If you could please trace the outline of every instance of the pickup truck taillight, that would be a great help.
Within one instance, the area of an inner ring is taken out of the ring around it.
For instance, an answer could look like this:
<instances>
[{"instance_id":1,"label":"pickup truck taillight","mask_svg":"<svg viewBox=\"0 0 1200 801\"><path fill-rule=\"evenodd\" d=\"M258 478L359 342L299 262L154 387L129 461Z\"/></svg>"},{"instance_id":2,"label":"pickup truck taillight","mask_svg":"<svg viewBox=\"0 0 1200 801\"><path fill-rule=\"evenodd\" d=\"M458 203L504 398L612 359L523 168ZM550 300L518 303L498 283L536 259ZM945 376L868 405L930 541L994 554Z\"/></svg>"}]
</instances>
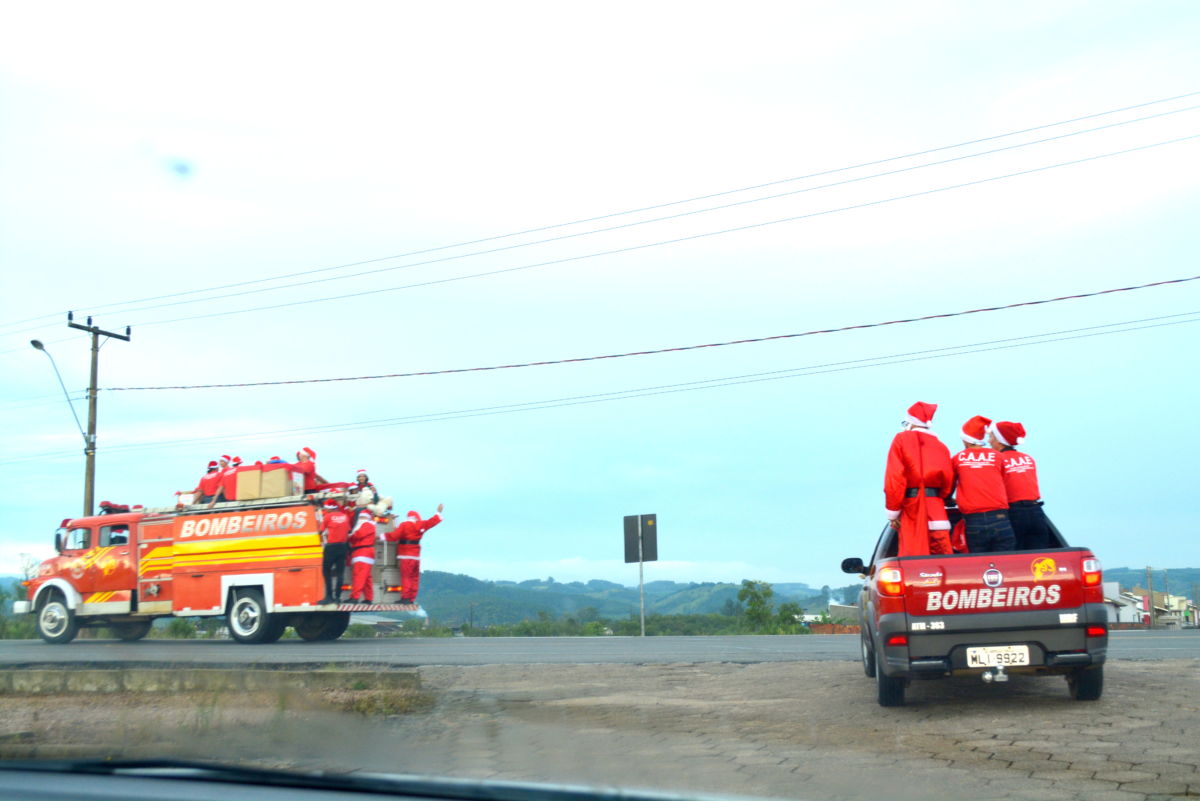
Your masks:
<instances>
[{"instance_id":1,"label":"pickup truck taillight","mask_svg":"<svg viewBox=\"0 0 1200 801\"><path fill-rule=\"evenodd\" d=\"M1094 557L1084 558L1082 565L1082 571L1083 585L1086 587L1097 586L1101 584L1102 580L1102 568L1099 560Z\"/></svg>"},{"instance_id":2,"label":"pickup truck taillight","mask_svg":"<svg viewBox=\"0 0 1200 801\"><path fill-rule=\"evenodd\" d=\"M903 574L899 565L894 563L884 563L878 569L876 575L876 584L880 595L891 597L902 597L904 590Z\"/></svg>"}]
</instances>

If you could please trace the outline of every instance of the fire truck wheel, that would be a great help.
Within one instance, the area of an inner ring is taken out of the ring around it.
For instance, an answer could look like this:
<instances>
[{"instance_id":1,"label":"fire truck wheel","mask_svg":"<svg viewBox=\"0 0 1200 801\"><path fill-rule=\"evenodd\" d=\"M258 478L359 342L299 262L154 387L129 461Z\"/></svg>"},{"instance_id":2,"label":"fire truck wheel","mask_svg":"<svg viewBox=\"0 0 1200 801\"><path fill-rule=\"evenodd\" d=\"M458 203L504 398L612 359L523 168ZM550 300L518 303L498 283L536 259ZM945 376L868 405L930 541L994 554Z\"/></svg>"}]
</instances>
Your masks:
<instances>
[{"instance_id":1,"label":"fire truck wheel","mask_svg":"<svg viewBox=\"0 0 1200 801\"><path fill-rule=\"evenodd\" d=\"M1066 676L1071 697L1076 700L1087 701L1097 700L1101 697L1103 689L1103 666L1098 667L1078 669L1073 673Z\"/></svg>"},{"instance_id":2,"label":"fire truck wheel","mask_svg":"<svg viewBox=\"0 0 1200 801\"><path fill-rule=\"evenodd\" d=\"M69 608L62 594L55 590L39 602L37 614L37 627L39 634L47 643L56 644L68 643L75 638L79 628L78 621L73 610Z\"/></svg>"},{"instance_id":3,"label":"fire truck wheel","mask_svg":"<svg viewBox=\"0 0 1200 801\"><path fill-rule=\"evenodd\" d=\"M278 641L281 638L289 624L289 616L276 614L268 614L267 630L260 642L265 643L270 643Z\"/></svg>"},{"instance_id":4,"label":"fire truck wheel","mask_svg":"<svg viewBox=\"0 0 1200 801\"><path fill-rule=\"evenodd\" d=\"M349 625L350 613L316 613L297 615L293 623L297 633L301 638L307 641L323 641L334 640L341 636Z\"/></svg>"},{"instance_id":5,"label":"fire truck wheel","mask_svg":"<svg viewBox=\"0 0 1200 801\"><path fill-rule=\"evenodd\" d=\"M123 641L130 642L136 641L145 637L149 632L151 628L151 620L122 623L115 623L110 625L110 629L115 637Z\"/></svg>"},{"instance_id":6,"label":"fire truck wheel","mask_svg":"<svg viewBox=\"0 0 1200 801\"><path fill-rule=\"evenodd\" d=\"M227 625L232 639L242 643L259 643L271 641L267 638L272 632L271 620L261 591L257 589L244 589L236 592L228 608L227 617ZM276 640L283 633L281 628L275 638Z\"/></svg>"}]
</instances>

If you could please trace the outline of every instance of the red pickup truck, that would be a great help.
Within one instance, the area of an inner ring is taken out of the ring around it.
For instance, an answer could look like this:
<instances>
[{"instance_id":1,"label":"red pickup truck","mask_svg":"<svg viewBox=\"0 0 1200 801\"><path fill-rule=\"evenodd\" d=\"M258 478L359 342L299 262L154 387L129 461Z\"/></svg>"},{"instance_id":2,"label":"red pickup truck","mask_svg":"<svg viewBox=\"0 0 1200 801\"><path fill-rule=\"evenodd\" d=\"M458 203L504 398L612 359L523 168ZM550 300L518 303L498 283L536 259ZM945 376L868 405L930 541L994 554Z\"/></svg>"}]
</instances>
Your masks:
<instances>
[{"instance_id":1,"label":"red pickup truck","mask_svg":"<svg viewBox=\"0 0 1200 801\"><path fill-rule=\"evenodd\" d=\"M879 705L901 706L910 680L974 674L989 682L1005 682L1011 672L1065 676L1073 699L1094 701L1102 695L1108 628L1100 563L1088 548L1068 547L1058 530L1051 526L1059 547L1042 550L923 556L897 556L898 535L886 526L868 565L857 557L842 561L842 571L862 575L866 580L860 596L861 644L865 674L876 680Z\"/></svg>"}]
</instances>

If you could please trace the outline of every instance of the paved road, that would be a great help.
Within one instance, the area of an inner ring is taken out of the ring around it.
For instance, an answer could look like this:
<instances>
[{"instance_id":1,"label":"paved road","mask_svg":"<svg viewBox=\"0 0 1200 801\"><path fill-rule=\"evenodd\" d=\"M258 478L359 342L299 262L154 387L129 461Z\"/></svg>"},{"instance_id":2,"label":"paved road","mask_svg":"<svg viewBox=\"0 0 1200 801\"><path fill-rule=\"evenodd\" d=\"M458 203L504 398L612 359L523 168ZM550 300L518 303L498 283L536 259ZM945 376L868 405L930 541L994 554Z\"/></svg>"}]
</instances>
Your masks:
<instances>
[{"instance_id":1,"label":"paved road","mask_svg":"<svg viewBox=\"0 0 1200 801\"><path fill-rule=\"evenodd\" d=\"M809 661L843 661L859 659L858 637L849 635L788 636L524 638L345 639L329 643L309 643L291 639L270 645L246 646L224 641L192 640L148 640L135 643L80 640L65 646L52 646L39 641L0 641L0 664L125 662L230 664L331 662L389 664L400 666L518 664L576 664L751 663ZM1110 659L1142 660L1200 657L1200 630L1179 631L1121 631L1110 634Z\"/></svg>"}]
</instances>

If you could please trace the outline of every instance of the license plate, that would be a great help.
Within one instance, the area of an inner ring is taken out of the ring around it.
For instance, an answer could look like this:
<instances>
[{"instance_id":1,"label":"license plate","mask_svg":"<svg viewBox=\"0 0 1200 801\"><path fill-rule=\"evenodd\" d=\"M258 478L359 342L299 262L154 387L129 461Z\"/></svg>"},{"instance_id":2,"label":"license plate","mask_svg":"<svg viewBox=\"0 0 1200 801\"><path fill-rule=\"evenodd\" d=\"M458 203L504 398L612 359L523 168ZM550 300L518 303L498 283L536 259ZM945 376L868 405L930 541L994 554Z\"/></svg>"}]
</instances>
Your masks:
<instances>
[{"instance_id":1,"label":"license plate","mask_svg":"<svg viewBox=\"0 0 1200 801\"><path fill-rule=\"evenodd\" d=\"M971 668L1021 666L1030 664L1029 646L1024 645L1012 645L1008 646L967 647L967 666Z\"/></svg>"}]
</instances>

